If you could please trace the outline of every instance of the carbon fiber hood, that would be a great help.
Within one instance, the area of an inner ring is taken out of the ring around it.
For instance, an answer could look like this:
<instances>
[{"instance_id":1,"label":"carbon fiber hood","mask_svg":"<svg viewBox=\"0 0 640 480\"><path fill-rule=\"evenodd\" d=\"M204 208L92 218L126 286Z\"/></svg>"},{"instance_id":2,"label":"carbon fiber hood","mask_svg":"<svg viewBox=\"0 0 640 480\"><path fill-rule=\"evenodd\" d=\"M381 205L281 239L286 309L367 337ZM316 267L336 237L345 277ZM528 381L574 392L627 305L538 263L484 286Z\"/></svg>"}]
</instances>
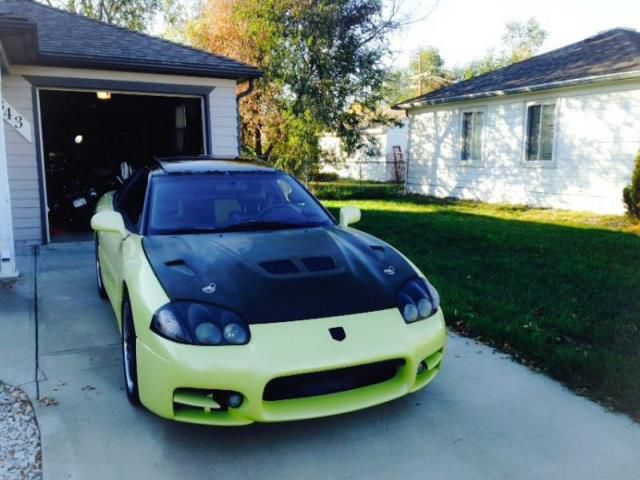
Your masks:
<instances>
[{"instance_id":1,"label":"carbon fiber hood","mask_svg":"<svg viewBox=\"0 0 640 480\"><path fill-rule=\"evenodd\" d=\"M336 226L263 232L144 237L143 246L150 264L169 297L174 301L189 300L217 305L239 313L249 324L291 321L361 313L396 307L396 291L407 280L416 277L416 273L406 260L392 248L374 237L358 231L345 229Z\"/></svg>"}]
</instances>

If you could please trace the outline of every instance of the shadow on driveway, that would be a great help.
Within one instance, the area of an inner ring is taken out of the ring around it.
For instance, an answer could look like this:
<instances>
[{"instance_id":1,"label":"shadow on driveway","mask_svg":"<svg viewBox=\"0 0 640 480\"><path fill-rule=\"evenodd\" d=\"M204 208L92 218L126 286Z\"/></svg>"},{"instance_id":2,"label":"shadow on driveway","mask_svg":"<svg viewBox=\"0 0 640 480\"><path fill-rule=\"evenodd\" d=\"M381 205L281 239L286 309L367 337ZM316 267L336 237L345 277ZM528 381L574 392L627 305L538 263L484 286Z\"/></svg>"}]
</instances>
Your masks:
<instances>
[{"instance_id":1,"label":"shadow on driveway","mask_svg":"<svg viewBox=\"0 0 640 480\"><path fill-rule=\"evenodd\" d=\"M446 478L538 479L543 478L596 478L637 479L640 471L640 427L625 416L611 414L590 401L575 396L560 385L513 362L474 341L452 335L442 374L426 390L382 406L346 415L296 423L256 425L234 429L195 426L167 421L128 404L123 389L118 330L110 306L96 295L92 244L59 244L42 249L38 261L40 395L58 400L58 405L37 408L42 436L45 479L155 479L196 478L253 479Z\"/></svg>"}]
</instances>

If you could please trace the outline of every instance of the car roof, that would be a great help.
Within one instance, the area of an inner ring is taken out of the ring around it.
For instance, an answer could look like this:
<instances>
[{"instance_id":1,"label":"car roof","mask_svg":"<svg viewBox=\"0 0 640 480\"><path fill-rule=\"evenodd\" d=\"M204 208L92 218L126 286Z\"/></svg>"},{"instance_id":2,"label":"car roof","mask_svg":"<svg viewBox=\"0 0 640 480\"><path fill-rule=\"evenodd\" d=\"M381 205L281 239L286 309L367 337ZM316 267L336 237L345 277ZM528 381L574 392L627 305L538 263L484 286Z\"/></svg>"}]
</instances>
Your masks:
<instances>
[{"instance_id":1,"label":"car roof","mask_svg":"<svg viewBox=\"0 0 640 480\"><path fill-rule=\"evenodd\" d=\"M279 170L259 162L253 159L245 159L240 157L222 156L178 156L174 157L164 157L155 159L159 163L159 168L155 169L153 173L166 174L195 174L218 173L240 173L247 172L256 173L279 172Z\"/></svg>"}]
</instances>

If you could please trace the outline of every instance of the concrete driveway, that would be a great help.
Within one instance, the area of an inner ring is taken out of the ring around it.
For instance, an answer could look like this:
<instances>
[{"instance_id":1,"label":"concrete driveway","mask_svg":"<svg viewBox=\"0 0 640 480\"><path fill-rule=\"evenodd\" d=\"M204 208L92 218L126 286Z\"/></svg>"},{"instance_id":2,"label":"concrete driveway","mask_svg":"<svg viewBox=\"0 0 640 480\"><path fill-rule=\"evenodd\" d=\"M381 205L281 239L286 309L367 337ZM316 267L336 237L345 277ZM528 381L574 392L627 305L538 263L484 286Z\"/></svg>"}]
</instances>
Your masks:
<instances>
[{"instance_id":1,"label":"concrete driveway","mask_svg":"<svg viewBox=\"0 0 640 480\"><path fill-rule=\"evenodd\" d=\"M42 248L37 259L37 353L39 372L39 396L55 399L58 405L36 407L42 436L45 479L164 479L187 478L262 479L366 479L414 478L481 479L640 478L640 426L624 416L612 414L592 402L574 395L560 385L471 340L451 335L444 371L427 390L388 404L348 415L288 424L255 425L236 429L210 428L169 422L128 404L123 391L118 329L109 305L97 297L94 284L92 244L63 244ZM29 335L35 328L24 328Z\"/></svg>"}]
</instances>

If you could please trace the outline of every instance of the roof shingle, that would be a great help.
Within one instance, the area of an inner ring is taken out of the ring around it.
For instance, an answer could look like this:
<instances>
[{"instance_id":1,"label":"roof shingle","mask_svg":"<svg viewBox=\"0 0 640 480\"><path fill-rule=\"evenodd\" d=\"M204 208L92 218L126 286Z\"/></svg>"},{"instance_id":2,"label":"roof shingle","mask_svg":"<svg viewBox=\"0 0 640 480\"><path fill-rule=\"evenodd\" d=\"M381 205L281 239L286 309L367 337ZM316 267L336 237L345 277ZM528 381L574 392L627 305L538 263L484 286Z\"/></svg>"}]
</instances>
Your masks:
<instances>
[{"instance_id":1,"label":"roof shingle","mask_svg":"<svg viewBox=\"0 0 640 480\"><path fill-rule=\"evenodd\" d=\"M488 96L495 94L517 93L528 88L548 86L552 88L559 82L576 81L606 75L640 72L640 32L619 28L604 32L581 41L473 78L469 80L463 81L399 103L395 108L409 108L413 106L452 102L475 96Z\"/></svg>"},{"instance_id":2,"label":"roof shingle","mask_svg":"<svg viewBox=\"0 0 640 480\"><path fill-rule=\"evenodd\" d=\"M36 25L38 44L38 64L47 65L127 70L239 79L258 78L262 74L257 68L226 57L209 53L123 28L57 9L29 0L5 0L0 3L0 18L20 18Z\"/></svg>"}]
</instances>

